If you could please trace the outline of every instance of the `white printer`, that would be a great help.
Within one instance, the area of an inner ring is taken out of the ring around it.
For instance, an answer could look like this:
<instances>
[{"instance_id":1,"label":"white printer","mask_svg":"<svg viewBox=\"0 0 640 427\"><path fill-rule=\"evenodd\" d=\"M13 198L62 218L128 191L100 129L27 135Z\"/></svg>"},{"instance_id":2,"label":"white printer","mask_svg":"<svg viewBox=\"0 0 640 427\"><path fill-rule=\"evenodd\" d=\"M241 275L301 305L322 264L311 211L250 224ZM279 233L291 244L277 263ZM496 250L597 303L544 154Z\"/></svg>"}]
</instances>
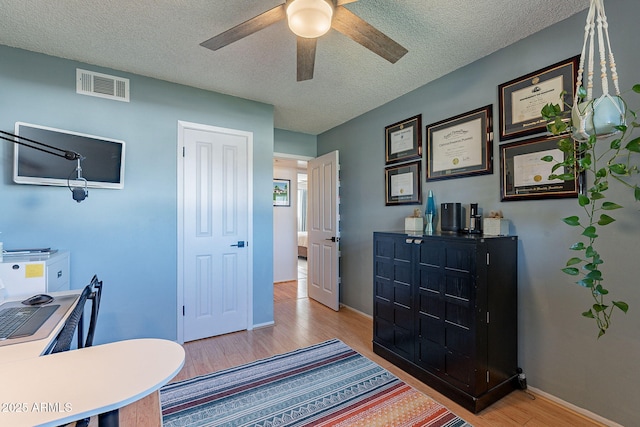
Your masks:
<instances>
[{"instance_id":1,"label":"white printer","mask_svg":"<svg viewBox=\"0 0 640 427\"><path fill-rule=\"evenodd\" d=\"M0 281L5 289L3 293L5 298L28 296L40 293L45 293L68 290L70 289L70 253L65 251L43 251L30 253L26 251L26 253L19 252L15 253L5 252L0 262Z\"/></svg>"}]
</instances>

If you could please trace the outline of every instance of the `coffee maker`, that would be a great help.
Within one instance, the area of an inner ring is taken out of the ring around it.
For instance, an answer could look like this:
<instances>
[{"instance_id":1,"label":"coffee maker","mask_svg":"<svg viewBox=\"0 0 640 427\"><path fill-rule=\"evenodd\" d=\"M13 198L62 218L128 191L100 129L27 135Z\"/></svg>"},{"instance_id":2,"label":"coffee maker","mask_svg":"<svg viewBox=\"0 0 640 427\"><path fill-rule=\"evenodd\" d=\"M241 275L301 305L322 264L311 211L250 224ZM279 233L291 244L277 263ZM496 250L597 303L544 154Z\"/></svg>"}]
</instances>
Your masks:
<instances>
[{"instance_id":1,"label":"coffee maker","mask_svg":"<svg viewBox=\"0 0 640 427\"><path fill-rule=\"evenodd\" d=\"M478 205L477 203L471 203L470 206L469 224L468 229L469 234L482 234L482 216L479 214Z\"/></svg>"}]
</instances>

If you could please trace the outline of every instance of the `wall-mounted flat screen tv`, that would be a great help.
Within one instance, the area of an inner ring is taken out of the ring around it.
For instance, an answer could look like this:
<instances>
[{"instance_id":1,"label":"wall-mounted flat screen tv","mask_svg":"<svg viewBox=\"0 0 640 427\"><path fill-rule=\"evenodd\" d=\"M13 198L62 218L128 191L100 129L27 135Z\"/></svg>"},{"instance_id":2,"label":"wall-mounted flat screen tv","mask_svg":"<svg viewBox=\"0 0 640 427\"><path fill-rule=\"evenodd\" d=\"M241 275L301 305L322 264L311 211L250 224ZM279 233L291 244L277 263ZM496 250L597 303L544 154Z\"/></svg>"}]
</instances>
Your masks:
<instances>
[{"instance_id":1,"label":"wall-mounted flat screen tv","mask_svg":"<svg viewBox=\"0 0 640 427\"><path fill-rule=\"evenodd\" d=\"M64 150L72 151L80 154L84 158L81 162L82 177L87 180L87 187L100 188L122 189L124 185L125 155L125 145L124 141L20 122L16 122L15 129L15 135L27 138ZM18 144L14 144L14 170L13 179L15 183L22 184L65 186L84 186L84 181L77 180L77 161L73 161Z\"/></svg>"}]
</instances>

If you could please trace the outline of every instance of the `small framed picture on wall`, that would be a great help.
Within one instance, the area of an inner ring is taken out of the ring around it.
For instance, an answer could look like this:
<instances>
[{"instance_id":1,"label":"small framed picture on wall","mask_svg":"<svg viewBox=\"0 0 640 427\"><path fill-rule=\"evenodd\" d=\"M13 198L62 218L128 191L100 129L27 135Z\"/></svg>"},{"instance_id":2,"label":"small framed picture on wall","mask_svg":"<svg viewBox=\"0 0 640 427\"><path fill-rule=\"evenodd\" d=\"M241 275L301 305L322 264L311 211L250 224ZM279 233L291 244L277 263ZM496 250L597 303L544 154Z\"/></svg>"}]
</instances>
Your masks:
<instances>
[{"instance_id":1,"label":"small framed picture on wall","mask_svg":"<svg viewBox=\"0 0 640 427\"><path fill-rule=\"evenodd\" d=\"M290 180L286 179L273 179L273 206L280 207L284 207L291 206L290 191Z\"/></svg>"}]
</instances>

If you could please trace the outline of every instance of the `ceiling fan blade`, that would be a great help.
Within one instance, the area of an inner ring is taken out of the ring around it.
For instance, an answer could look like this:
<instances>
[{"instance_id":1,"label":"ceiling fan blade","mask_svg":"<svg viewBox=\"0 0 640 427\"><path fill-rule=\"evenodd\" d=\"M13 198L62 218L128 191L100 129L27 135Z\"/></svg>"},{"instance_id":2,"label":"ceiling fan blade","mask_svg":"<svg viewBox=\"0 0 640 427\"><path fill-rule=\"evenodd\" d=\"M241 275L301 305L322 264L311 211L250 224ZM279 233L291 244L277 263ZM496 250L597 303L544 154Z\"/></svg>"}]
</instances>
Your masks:
<instances>
[{"instance_id":1,"label":"ceiling fan blade","mask_svg":"<svg viewBox=\"0 0 640 427\"><path fill-rule=\"evenodd\" d=\"M310 38L297 37L297 82L313 79L317 42L317 38L309 39Z\"/></svg>"},{"instance_id":2,"label":"ceiling fan blade","mask_svg":"<svg viewBox=\"0 0 640 427\"><path fill-rule=\"evenodd\" d=\"M222 33L217 35L206 41L201 43L200 45L214 51L252 34L261 30L277 22L286 18L285 4L281 4Z\"/></svg>"},{"instance_id":3,"label":"ceiling fan blade","mask_svg":"<svg viewBox=\"0 0 640 427\"><path fill-rule=\"evenodd\" d=\"M341 6L336 8L332 24L332 28L338 31L370 50L392 63L396 62L409 51L405 48L344 7Z\"/></svg>"}]
</instances>

